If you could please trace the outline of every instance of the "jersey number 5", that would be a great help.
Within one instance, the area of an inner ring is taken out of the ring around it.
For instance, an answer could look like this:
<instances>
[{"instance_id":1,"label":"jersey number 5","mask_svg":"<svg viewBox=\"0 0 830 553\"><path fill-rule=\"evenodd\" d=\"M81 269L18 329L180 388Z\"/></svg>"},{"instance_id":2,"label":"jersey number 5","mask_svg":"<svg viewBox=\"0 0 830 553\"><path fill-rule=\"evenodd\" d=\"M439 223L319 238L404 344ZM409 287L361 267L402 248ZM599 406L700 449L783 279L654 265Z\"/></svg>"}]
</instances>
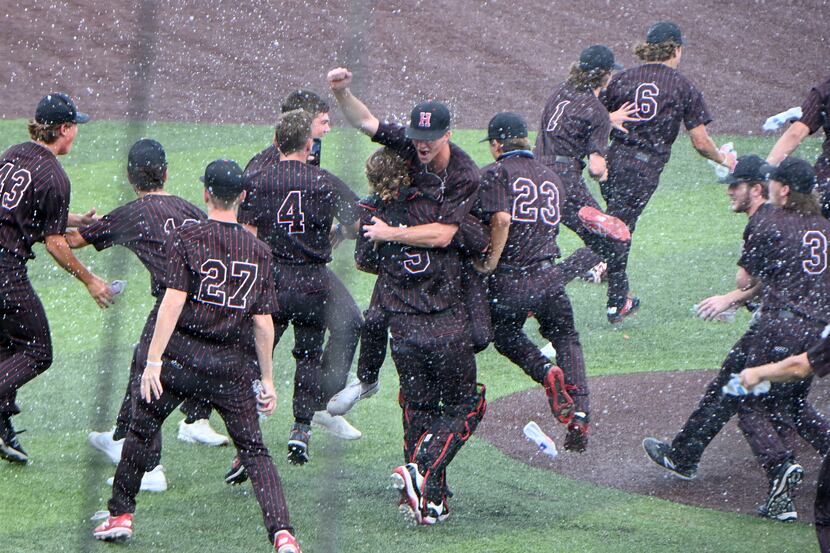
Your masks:
<instances>
[{"instance_id":1,"label":"jersey number 5","mask_svg":"<svg viewBox=\"0 0 830 553\"><path fill-rule=\"evenodd\" d=\"M303 234L305 229L304 224L305 217L302 207L302 196L301 192L296 190L290 192L286 197L280 207L277 214L277 220L279 224L288 225L288 234Z\"/></svg>"},{"instance_id":2,"label":"jersey number 5","mask_svg":"<svg viewBox=\"0 0 830 553\"><path fill-rule=\"evenodd\" d=\"M31 183L31 174L27 169L19 168L14 171L15 167L12 163L8 162L0 169L0 193L2 196L1 204L4 209L11 210L17 207L21 200L24 193Z\"/></svg>"},{"instance_id":3,"label":"jersey number 5","mask_svg":"<svg viewBox=\"0 0 830 553\"><path fill-rule=\"evenodd\" d=\"M826 270L828 262L828 241L826 236L820 231L812 230L805 233L803 237L803 245L810 248L809 259L802 261L802 265L805 272L812 275L817 275L821 274Z\"/></svg>"},{"instance_id":4,"label":"jersey number 5","mask_svg":"<svg viewBox=\"0 0 830 553\"><path fill-rule=\"evenodd\" d=\"M512 183L513 194L517 194L514 199L512 213L512 220L517 222L534 223L541 217L544 223L552 226L558 224L560 220L559 199L559 191L551 181L545 181L538 187L535 182L525 177L519 177ZM543 204L541 208L536 205L541 197Z\"/></svg>"},{"instance_id":5,"label":"jersey number 5","mask_svg":"<svg viewBox=\"0 0 830 553\"><path fill-rule=\"evenodd\" d=\"M231 264L230 276L234 279L242 279L235 291L229 298L226 284L228 277L228 270L225 263L216 259L209 259L201 265L200 270L202 278L197 299L201 302L225 307L225 306L237 309L244 309L247 304L247 298L256 280L258 269L257 264L235 261Z\"/></svg>"}]
</instances>

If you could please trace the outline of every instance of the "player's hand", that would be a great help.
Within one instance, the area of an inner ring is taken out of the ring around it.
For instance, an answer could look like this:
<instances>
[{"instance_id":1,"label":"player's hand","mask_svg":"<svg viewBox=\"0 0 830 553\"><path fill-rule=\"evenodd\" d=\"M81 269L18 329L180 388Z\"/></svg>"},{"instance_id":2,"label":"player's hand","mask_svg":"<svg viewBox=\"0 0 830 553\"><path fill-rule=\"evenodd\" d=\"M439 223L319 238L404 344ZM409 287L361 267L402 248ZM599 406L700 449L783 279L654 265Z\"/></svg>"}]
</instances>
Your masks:
<instances>
[{"instance_id":1,"label":"player's hand","mask_svg":"<svg viewBox=\"0 0 830 553\"><path fill-rule=\"evenodd\" d=\"M257 397L257 408L258 412L268 416L272 415L275 412L277 404L277 395L274 386L273 381L269 379L261 379L262 388Z\"/></svg>"},{"instance_id":2,"label":"player's hand","mask_svg":"<svg viewBox=\"0 0 830 553\"><path fill-rule=\"evenodd\" d=\"M91 224L99 220L99 218L96 214L96 209L94 207L87 212L79 216L79 222L81 226L86 226Z\"/></svg>"},{"instance_id":3,"label":"player's hand","mask_svg":"<svg viewBox=\"0 0 830 553\"><path fill-rule=\"evenodd\" d=\"M733 304L730 298L725 295L716 295L702 300L698 305L697 313L699 317L705 320L714 320L716 316L730 308Z\"/></svg>"},{"instance_id":4,"label":"player's hand","mask_svg":"<svg viewBox=\"0 0 830 553\"><path fill-rule=\"evenodd\" d=\"M140 390L141 396L147 403L151 403L155 399L159 399L161 396L163 391L160 379L162 366L158 366L146 365L141 377L140 386Z\"/></svg>"},{"instance_id":5,"label":"player's hand","mask_svg":"<svg viewBox=\"0 0 830 553\"><path fill-rule=\"evenodd\" d=\"M638 118L633 116L639 111L634 102L628 102L624 104L617 110L609 114L612 127L626 134L630 131L623 127L623 123L638 120Z\"/></svg>"},{"instance_id":6,"label":"player's hand","mask_svg":"<svg viewBox=\"0 0 830 553\"><path fill-rule=\"evenodd\" d=\"M391 227L382 220L376 217L372 217L370 224L363 225L362 229L365 237L374 242L383 242L389 240Z\"/></svg>"},{"instance_id":7,"label":"player's hand","mask_svg":"<svg viewBox=\"0 0 830 553\"><path fill-rule=\"evenodd\" d=\"M739 374L739 378L741 385L750 390L755 386L761 382L761 378L758 373L754 368L749 368L742 370Z\"/></svg>"},{"instance_id":8,"label":"player's hand","mask_svg":"<svg viewBox=\"0 0 830 553\"><path fill-rule=\"evenodd\" d=\"M495 267L491 263L489 258L482 261L477 259L472 262L474 269L479 273L484 275L488 275L494 271Z\"/></svg>"},{"instance_id":9,"label":"player's hand","mask_svg":"<svg viewBox=\"0 0 830 553\"><path fill-rule=\"evenodd\" d=\"M345 238L341 224L336 224L331 227L329 234L329 239L332 249L336 249L340 244L344 242Z\"/></svg>"},{"instance_id":10,"label":"player's hand","mask_svg":"<svg viewBox=\"0 0 830 553\"><path fill-rule=\"evenodd\" d=\"M89 293L96 302L102 309L106 309L109 305L114 304L113 293L108 283L97 276L93 275L92 279L86 284L87 289Z\"/></svg>"},{"instance_id":11,"label":"player's hand","mask_svg":"<svg viewBox=\"0 0 830 553\"><path fill-rule=\"evenodd\" d=\"M347 68L339 67L328 72L327 76L327 80L332 90L343 90L349 87L350 83L351 83L353 74Z\"/></svg>"}]
</instances>

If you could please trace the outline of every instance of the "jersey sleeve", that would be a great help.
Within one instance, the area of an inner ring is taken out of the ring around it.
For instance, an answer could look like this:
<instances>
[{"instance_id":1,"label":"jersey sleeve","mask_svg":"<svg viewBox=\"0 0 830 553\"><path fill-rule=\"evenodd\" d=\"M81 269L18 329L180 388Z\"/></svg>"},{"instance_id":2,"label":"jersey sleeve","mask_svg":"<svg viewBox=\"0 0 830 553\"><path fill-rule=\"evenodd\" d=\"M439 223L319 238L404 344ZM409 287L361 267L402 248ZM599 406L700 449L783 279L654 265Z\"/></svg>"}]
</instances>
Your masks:
<instances>
[{"instance_id":1,"label":"jersey sleeve","mask_svg":"<svg viewBox=\"0 0 830 553\"><path fill-rule=\"evenodd\" d=\"M460 177L452 180L452 183L445 192L439 211L438 223L460 225L475 204L480 185L480 178L478 170L466 170Z\"/></svg>"},{"instance_id":2,"label":"jersey sleeve","mask_svg":"<svg viewBox=\"0 0 830 553\"><path fill-rule=\"evenodd\" d=\"M272 262L268 246L262 243L263 249L265 252L260 263L260 276L257 285L261 287L256 299L256 303L251 307L251 314L270 314L277 311L277 301Z\"/></svg>"},{"instance_id":3,"label":"jersey sleeve","mask_svg":"<svg viewBox=\"0 0 830 553\"><path fill-rule=\"evenodd\" d=\"M414 146L411 140L406 137L404 126L381 122L377 131L372 138L372 141L389 147L393 149L406 159L416 155Z\"/></svg>"},{"instance_id":4,"label":"jersey sleeve","mask_svg":"<svg viewBox=\"0 0 830 553\"><path fill-rule=\"evenodd\" d=\"M262 217L263 210L260 205L262 201L261 195L258 191L256 181L252 180L248 180L246 187L246 197L241 203L238 210L238 223L259 227Z\"/></svg>"},{"instance_id":5,"label":"jersey sleeve","mask_svg":"<svg viewBox=\"0 0 830 553\"><path fill-rule=\"evenodd\" d=\"M802 106L802 116L799 120L808 127L810 134L817 132L823 125L826 117L830 116L826 111L826 107L830 101L827 97L823 98L818 88L813 88L808 95Z\"/></svg>"},{"instance_id":6,"label":"jersey sleeve","mask_svg":"<svg viewBox=\"0 0 830 553\"><path fill-rule=\"evenodd\" d=\"M326 174L333 187L335 194L334 202L335 206L335 216L337 220L346 225L350 225L357 221L359 216L357 207L359 200L357 196L346 183L331 173Z\"/></svg>"},{"instance_id":7,"label":"jersey sleeve","mask_svg":"<svg viewBox=\"0 0 830 553\"><path fill-rule=\"evenodd\" d=\"M163 287L188 292L190 291L190 284L191 276L187 261L187 254L185 246L178 232L174 231L168 237L166 244L166 257L168 261L167 270L160 279Z\"/></svg>"},{"instance_id":8,"label":"jersey sleeve","mask_svg":"<svg viewBox=\"0 0 830 553\"><path fill-rule=\"evenodd\" d=\"M507 175L499 165L492 165L483 171L481 179L481 188L479 193L481 208L484 213L490 214L498 212L505 212L510 213L512 209L511 202L511 196L508 188Z\"/></svg>"},{"instance_id":9,"label":"jersey sleeve","mask_svg":"<svg viewBox=\"0 0 830 553\"><path fill-rule=\"evenodd\" d=\"M813 370L818 377L823 377L830 373L830 324L823 331L821 340L810 348L807 352L807 358Z\"/></svg>"},{"instance_id":10,"label":"jersey sleeve","mask_svg":"<svg viewBox=\"0 0 830 553\"><path fill-rule=\"evenodd\" d=\"M591 116L588 121L588 137L587 150L588 154L596 153L604 157L607 151L611 127L611 123L609 113L606 109L595 109L591 111Z\"/></svg>"},{"instance_id":11,"label":"jersey sleeve","mask_svg":"<svg viewBox=\"0 0 830 553\"><path fill-rule=\"evenodd\" d=\"M683 119L686 129L690 130L701 125L708 125L712 119L702 93L695 87L690 85L687 98L685 102Z\"/></svg>"},{"instance_id":12,"label":"jersey sleeve","mask_svg":"<svg viewBox=\"0 0 830 553\"><path fill-rule=\"evenodd\" d=\"M105 215L98 220L90 225L80 228L79 232L86 242L94 246L96 250L100 251L116 244L122 244L123 234L120 229L127 226L127 213L123 206L122 206Z\"/></svg>"},{"instance_id":13,"label":"jersey sleeve","mask_svg":"<svg viewBox=\"0 0 830 553\"><path fill-rule=\"evenodd\" d=\"M70 185L68 179L63 175L56 175L52 177L51 186L46 186L44 196L40 203L44 213L44 217L43 236L58 235L63 235L66 231L69 211L70 197Z\"/></svg>"},{"instance_id":14,"label":"jersey sleeve","mask_svg":"<svg viewBox=\"0 0 830 553\"><path fill-rule=\"evenodd\" d=\"M743 245L738 265L744 269L752 276L758 278L764 278L770 270L766 261L770 258L769 253L771 249L776 242L775 237L766 225L760 224L756 221L752 221L748 226L745 232Z\"/></svg>"}]
</instances>

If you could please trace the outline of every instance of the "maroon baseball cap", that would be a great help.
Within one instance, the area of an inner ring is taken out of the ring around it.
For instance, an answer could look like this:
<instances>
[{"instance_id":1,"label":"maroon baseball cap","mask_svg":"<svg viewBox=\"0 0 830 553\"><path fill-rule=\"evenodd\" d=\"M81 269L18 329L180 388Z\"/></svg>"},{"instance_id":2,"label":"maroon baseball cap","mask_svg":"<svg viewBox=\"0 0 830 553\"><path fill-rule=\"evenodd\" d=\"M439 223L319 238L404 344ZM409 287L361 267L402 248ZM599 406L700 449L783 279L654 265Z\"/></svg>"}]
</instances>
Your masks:
<instances>
[{"instance_id":1,"label":"maroon baseball cap","mask_svg":"<svg viewBox=\"0 0 830 553\"><path fill-rule=\"evenodd\" d=\"M443 103L435 101L426 101L416 105L411 112L410 123L406 130L406 137L413 140L435 140L441 137L450 129L451 117L448 107Z\"/></svg>"}]
</instances>

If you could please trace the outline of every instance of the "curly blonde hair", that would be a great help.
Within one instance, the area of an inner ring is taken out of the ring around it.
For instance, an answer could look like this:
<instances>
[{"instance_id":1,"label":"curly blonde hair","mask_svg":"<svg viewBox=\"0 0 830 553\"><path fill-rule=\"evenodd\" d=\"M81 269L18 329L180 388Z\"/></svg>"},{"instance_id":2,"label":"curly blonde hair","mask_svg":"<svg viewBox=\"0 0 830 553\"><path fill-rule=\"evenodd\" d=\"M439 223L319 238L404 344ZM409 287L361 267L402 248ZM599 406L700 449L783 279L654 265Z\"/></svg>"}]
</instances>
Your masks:
<instances>
[{"instance_id":1,"label":"curly blonde hair","mask_svg":"<svg viewBox=\"0 0 830 553\"><path fill-rule=\"evenodd\" d=\"M379 195L383 201L389 201L397 198L399 191L403 188L410 186L411 181L405 160L398 155L396 151L388 147L384 147L375 151L367 160L365 170L370 189Z\"/></svg>"},{"instance_id":2,"label":"curly blonde hair","mask_svg":"<svg viewBox=\"0 0 830 553\"><path fill-rule=\"evenodd\" d=\"M641 43L634 48L634 52L637 57L643 61L648 62L663 62L672 58L675 52L681 45L671 40L667 41L655 44L647 43Z\"/></svg>"}]
</instances>

